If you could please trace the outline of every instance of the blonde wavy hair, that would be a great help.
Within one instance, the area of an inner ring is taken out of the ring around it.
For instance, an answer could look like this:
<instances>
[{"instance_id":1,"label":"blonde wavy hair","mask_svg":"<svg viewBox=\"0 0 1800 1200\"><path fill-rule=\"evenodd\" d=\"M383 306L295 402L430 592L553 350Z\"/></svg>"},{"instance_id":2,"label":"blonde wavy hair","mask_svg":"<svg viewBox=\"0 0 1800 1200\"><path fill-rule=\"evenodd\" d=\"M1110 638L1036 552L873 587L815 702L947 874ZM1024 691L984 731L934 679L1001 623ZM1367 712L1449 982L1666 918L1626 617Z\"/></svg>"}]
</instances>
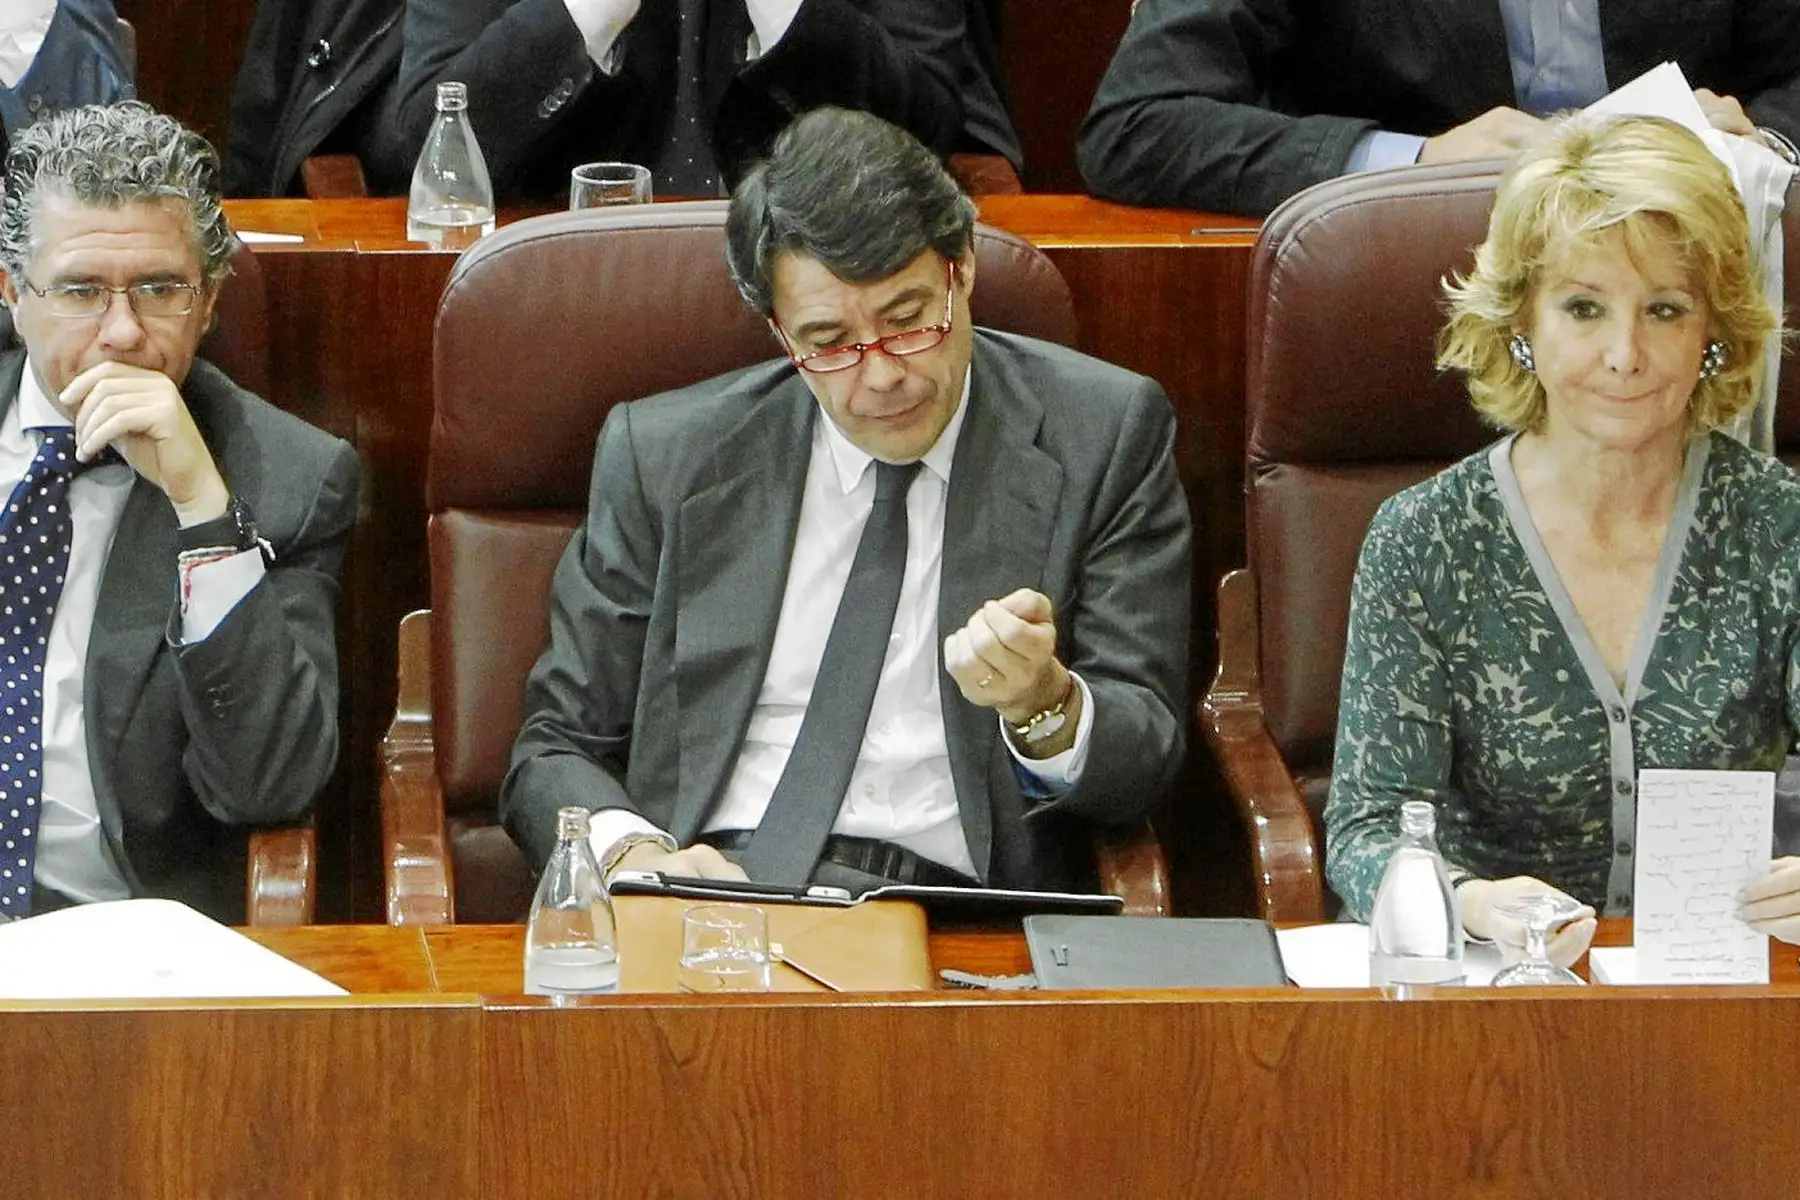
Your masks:
<instances>
[{"instance_id":1,"label":"blonde wavy hair","mask_svg":"<svg viewBox=\"0 0 1800 1200\"><path fill-rule=\"evenodd\" d=\"M1780 317L1762 295L1759 265L1750 252L1747 214L1729 171L1690 130L1658 118L1599 119L1576 114L1555 119L1509 169L1500 182L1486 238L1477 249L1473 271L1444 280L1450 319L1438 336L1437 365L1465 372L1473 406L1490 424L1512 432L1535 431L1545 420L1546 399L1538 377L1516 365L1507 348L1510 337L1529 328L1534 291L1544 269L1597 242L1608 231L1619 226L1634 263L1672 250L1705 293L1709 337L1725 343L1724 366L1715 376L1699 381L1688 404L1690 430L1700 433L1724 425L1750 406L1763 377L1762 353L1769 337L1780 337Z\"/></svg>"}]
</instances>

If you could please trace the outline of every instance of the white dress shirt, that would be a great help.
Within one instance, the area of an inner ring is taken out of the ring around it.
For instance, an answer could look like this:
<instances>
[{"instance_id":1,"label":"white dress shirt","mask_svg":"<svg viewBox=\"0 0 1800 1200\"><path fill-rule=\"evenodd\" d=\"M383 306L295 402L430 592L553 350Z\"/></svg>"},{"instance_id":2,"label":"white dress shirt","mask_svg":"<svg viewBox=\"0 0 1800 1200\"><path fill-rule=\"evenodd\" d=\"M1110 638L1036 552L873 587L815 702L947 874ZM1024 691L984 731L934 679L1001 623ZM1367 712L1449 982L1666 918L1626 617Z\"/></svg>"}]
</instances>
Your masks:
<instances>
[{"instance_id":1,"label":"white dress shirt","mask_svg":"<svg viewBox=\"0 0 1800 1200\"><path fill-rule=\"evenodd\" d=\"M941 713L942 636L937 620L943 550L943 526L952 460L967 410L966 398L923 461L907 495L908 553L894 625L863 741L833 833L889 841L972 877L977 874L962 828ZM815 424L793 552L767 670L727 787L702 828L706 831L757 828L795 743L876 489L873 459L845 436L822 409ZM1084 697L1073 748L1049 759L1027 760L1006 740L1016 760L1050 793L1073 787L1084 765L1093 717L1092 695L1077 676ZM599 859L618 838L630 833L664 833L633 811L605 808L591 819L590 838Z\"/></svg>"},{"instance_id":2,"label":"white dress shirt","mask_svg":"<svg viewBox=\"0 0 1800 1200\"><path fill-rule=\"evenodd\" d=\"M128 465L116 463L89 468L74 479L69 496L73 532L69 562L46 649L42 727L43 789L34 875L37 881L82 902L122 899L131 895L126 876L111 854L102 832L88 754L83 697L87 652L105 563L136 476ZM181 624L184 642L201 641L262 576L261 553L251 550L192 570L192 593ZM71 425L44 394L28 361L21 379L18 399L0 422L0 496L9 496L36 456L40 438L33 428Z\"/></svg>"},{"instance_id":3,"label":"white dress shirt","mask_svg":"<svg viewBox=\"0 0 1800 1200\"><path fill-rule=\"evenodd\" d=\"M0 85L14 89L29 71L54 19L58 0L0 0Z\"/></svg>"},{"instance_id":4,"label":"white dress shirt","mask_svg":"<svg viewBox=\"0 0 1800 1200\"><path fill-rule=\"evenodd\" d=\"M640 9L640 0L564 0L565 6L583 38L589 58L605 73L612 74L618 65L614 52L618 40ZM746 0L746 9L753 28L747 46L747 58L753 60L774 47L795 19L804 0Z\"/></svg>"}]
</instances>

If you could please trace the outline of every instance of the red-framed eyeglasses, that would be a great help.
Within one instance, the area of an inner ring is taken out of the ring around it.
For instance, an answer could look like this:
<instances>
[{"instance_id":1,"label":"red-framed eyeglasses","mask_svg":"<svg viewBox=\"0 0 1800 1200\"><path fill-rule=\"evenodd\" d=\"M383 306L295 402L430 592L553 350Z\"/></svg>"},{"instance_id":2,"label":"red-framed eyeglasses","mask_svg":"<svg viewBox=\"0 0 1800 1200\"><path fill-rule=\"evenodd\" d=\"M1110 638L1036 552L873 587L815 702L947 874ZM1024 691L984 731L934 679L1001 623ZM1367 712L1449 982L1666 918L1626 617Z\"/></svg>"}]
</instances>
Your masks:
<instances>
[{"instance_id":1,"label":"red-framed eyeglasses","mask_svg":"<svg viewBox=\"0 0 1800 1200\"><path fill-rule=\"evenodd\" d=\"M878 349L890 356L903 357L921 353L940 345L952 330L956 264L950 261L947 265L946 310L942 321L878 338L871 343L853 343L828 347L806 354L795 354L793 340L773 315L768 319L788 351L790 360L799 369L818 374L833 373L849 369L861 363L869 350Z\"/></svg>"}]
</instances>

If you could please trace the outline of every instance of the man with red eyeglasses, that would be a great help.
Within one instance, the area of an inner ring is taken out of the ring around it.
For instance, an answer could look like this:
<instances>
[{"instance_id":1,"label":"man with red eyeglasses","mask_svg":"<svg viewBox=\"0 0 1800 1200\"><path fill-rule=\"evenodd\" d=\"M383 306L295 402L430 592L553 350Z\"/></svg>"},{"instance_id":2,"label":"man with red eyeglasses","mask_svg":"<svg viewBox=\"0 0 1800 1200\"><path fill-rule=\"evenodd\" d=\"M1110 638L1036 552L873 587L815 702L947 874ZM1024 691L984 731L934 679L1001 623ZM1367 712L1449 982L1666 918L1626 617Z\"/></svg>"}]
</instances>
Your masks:
<instances>
[{"instance_id":1,"label":"man with red eyeglasses","mask_svg":"<svg viewBox=\"0 0 1800 1200\"><path fill-rule=\"evenodd\" d=\"M1183 752L1191 552L1189 518L1173 465L1174 418L1155 382L1055 345L973 326L973 207L935 157L911 135L870 115L823 108L796 121L733 194L727 232L729 265L747 304L765 316L785 358L612 411L600 438L588 516L559 566L551 592L550 643L527 685L526 716L500 803L509 830L539 865L553 850L558 807L589 807L591 838L604 867L867 890L885 883L1066 888L1091 883L1091 825L1135 822L1154 807Z\"/></svg>"}]
</instances>

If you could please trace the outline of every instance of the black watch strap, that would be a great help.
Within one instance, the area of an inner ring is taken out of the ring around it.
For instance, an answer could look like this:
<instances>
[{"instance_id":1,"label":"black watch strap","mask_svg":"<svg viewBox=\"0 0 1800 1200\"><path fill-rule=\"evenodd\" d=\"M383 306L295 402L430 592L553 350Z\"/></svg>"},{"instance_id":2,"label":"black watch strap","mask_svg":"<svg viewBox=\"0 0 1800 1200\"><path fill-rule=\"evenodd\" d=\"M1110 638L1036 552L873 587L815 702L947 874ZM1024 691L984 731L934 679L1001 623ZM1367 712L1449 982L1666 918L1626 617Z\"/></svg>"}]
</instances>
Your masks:
<instances>
[{"instance_id":1,"label":"black watch strap","mask_svg":"<svg viewBox=\"0 0 1800 1200\"><path fill-rule=\"evenodd\" d=\"M233 495L224 514L217 518L181 529L178 536L178 548L183 552L219 548L229 548L239 551L260 549L266 562L273 562L273 549L260 534L253 515L240 497Z\"/></svg>"}]
</instances>

